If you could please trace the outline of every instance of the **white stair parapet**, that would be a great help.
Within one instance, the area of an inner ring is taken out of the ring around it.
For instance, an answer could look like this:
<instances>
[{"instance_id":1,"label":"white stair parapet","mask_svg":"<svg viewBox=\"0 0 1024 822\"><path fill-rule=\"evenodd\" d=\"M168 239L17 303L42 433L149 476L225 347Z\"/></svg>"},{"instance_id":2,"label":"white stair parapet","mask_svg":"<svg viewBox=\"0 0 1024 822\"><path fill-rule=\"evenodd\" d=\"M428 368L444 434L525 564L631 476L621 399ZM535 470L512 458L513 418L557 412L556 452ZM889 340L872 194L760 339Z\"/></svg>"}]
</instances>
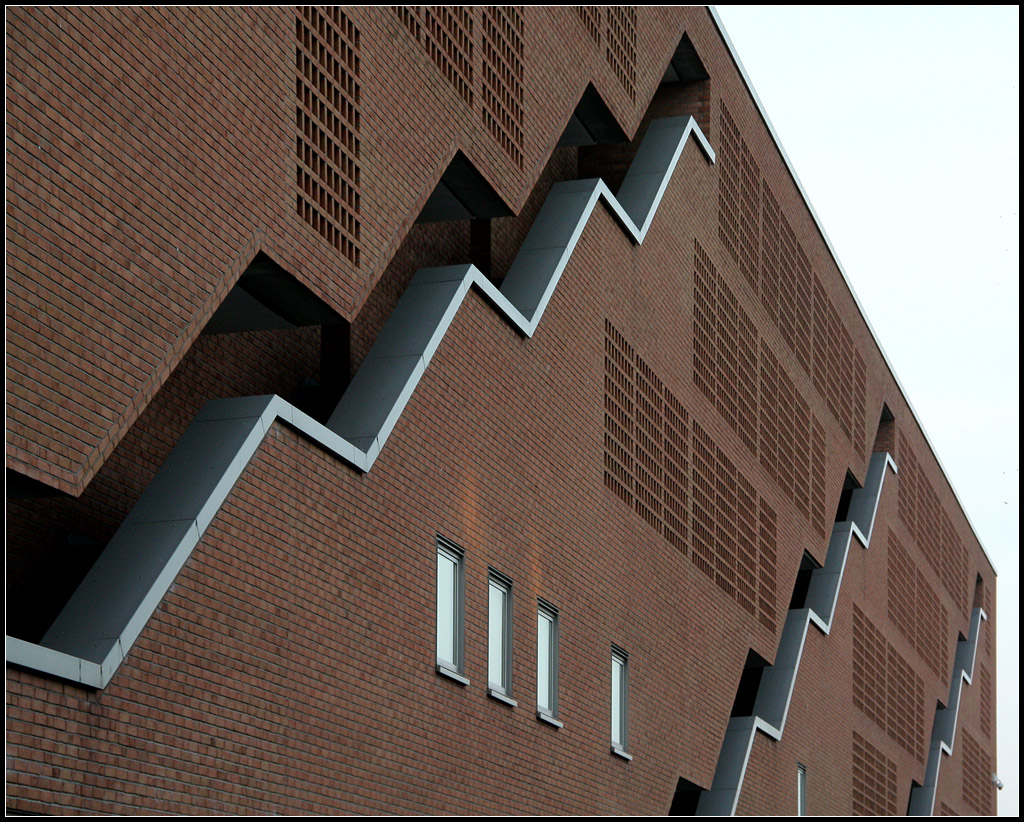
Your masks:
<instances>
[{"instance_id":1,"label":"white stair parapet","mask_svg":"<svg viewBox=\"0 0 1024 822\"><path fill-rule=\"evenodd\" d=\"M477 289L499 314L524 335L531 338L596 206L603 201L631 240L642 244L685 146L692 136L712 164L716 155L692 116L653 120L617 196L599 179L555 183L499 289L472 264L420 269L413 278L325 426L276 395L210 401L203 407L39 644L7 636L7 662L96 688L105 688L275 421L283 421L360 471L368 472L375 462L471 287Z\"/></svg>"},{"instance_id":2,"label":"white stair parapet","mask_svg":"<svg viewBox=\"0 0 1024 822\"><path fill-rule=\"evenodd\" d=\"M975 607L972 611L968 638L958 639L947 705L936 709L933 729L923 785L912 787L908 815L932 816L933 812L942 758L942 754L950 756L953 752L959 710L964 684L970 685L972 681L981 623L987 620L987 615L981 607Z\"/></svg>"},{"instance_id":3,"label":"white stair parapet","mask_svg":"<svg viewBox=\"0 0 1024 822\"><path fill-rule=\"evenodd\" d=\"M696 815L735 815L755 734L759 730L776 741L782 738L809 626L813 624L826 636L830 632L851 542L855 536L864 549L868 549L887 468L897 473L896 464L888 453L878 452L871 456L864 487L853 491L847 520L834 525L824 566L812 572L805 607L790 609L784 625L774 663L763 670L755 699L752 717L730 717L711 788L701 792Z\"/></svg>"}]
</instances>

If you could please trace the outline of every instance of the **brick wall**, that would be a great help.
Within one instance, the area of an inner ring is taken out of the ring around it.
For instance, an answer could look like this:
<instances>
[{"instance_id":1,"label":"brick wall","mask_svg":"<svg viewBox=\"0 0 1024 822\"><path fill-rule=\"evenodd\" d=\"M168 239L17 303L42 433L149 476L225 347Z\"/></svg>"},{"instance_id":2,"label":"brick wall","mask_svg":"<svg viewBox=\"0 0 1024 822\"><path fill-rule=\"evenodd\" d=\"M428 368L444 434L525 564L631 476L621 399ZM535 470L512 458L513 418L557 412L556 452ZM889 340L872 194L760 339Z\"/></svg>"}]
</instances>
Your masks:
<instances>
[{"instance_id":1,"label":"brick wall","mask_svg":"<svg viewBox=\"0 0 1024 822\"><path fill-rule=\"evenodd\" d=\"M592 215L535 336L524 340L475 292L465 302L371 473L359 474L283 424L276 423L109 686L99 692L8 666L8 809L22 811L589 813L665 813L680 778L708 788L749 650L771 662L805 553L821 563L847 475L862 484L872 448L892 450L900 473L884 487L870 550L852 547L830 635L810 630L782 741L756 736L739 811L793 812L798 763L806 767L810 813L905 812L912 781L922 782L936 702L947 698L955 643L977 601L989 612L953 755L943 763L940 802L950 810L979 812L995 799L980 773L995 754L994 576L707 13L701 9L620 10L584 7L559 10L15 10L10 18L9 468L69 495L9 501L9 633L37 640L206 398L275 392L287 397L320 370L321 328L196 336L223 297L260 250L351 323L351 370L358 368L416 268L476 261L488 236L491 277L500 281L552 183L579 175L621 178L637 142L598 149L555 148L578 96L592 82L628 137L642 134L652 116L694 115L718 154L714 166L688 145L643 246L634 245L604 206ZM436 538L441 534L466 552L466 686L434 673ZM485 222L414 223L456 150L461 150L515 215ZM487 696L487 579L490 568L512 580L512 707ZM561 729L535 717L537 599L559 608ZM629 653L629 762L609 752L610 649ZM684 32L710 79L657 86Z\"/></svg>"}]
</instances>

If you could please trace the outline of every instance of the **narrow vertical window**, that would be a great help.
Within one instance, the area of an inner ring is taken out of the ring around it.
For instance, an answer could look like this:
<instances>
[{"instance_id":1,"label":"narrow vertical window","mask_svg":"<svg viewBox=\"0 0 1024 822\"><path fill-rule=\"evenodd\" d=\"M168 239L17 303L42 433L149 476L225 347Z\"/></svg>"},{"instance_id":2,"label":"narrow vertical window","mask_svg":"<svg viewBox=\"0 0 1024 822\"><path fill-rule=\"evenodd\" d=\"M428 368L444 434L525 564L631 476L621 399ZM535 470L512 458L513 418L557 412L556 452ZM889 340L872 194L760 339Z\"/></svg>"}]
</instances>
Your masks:
<instances>
[{"instance_id":1,"label":"narrow vertical window","mask_svg":"<svg viewBox=\"0 0 1024 822\"><path fill-rule=\"evenodd\" d=\"M806 767L802 764L798 764L797 776L798 805L797 816L807 816L807 774Z\"/></svg>"},{"instance_id":2,"label":"narrow vertical window","mask_svg":"<svg viewBox=\"0 0 1024 822\"><path fill-rule=\"evenodd\" d=\"M453 544L439 537L437 543L437 667L438 671L466 683L462 676L464 661L464 558L463 551Z\"/></svg>"},{"instance_id":3,"label":"narrow vertical window","mask_svg":"<svg viewBox=\"0 0 1024 822\"><path fill-rule=\"evenodd\" d=\"M627 752L628 748L628 654L613 646L612 653L611 710L611 739L613 752L621 756L630 758Z\"/></svg>"},{"instance_id":4,"label":"narrow vertical window","mask_svg":"<svg viewBox=\"0 0 1024 822\"><path fill-rule=\"evenodd\" d=\"M505 702L510 702L511 685L512 633L512 593L511 582L504 576L492 571L489 576L488 611L488 686L490 694Z\"/></svg>"},{"instance_id":5,"label":"narrow vertical window","mask_svg":"<svg viewBox=\"0 0 1024 822\"><path fill-rule=\"evenodd\" d=\"M542 601L538 605L537 636L537 707L538 717L551 724L562 726L557 720L558 704L558 610Z\"/></svg>"}]
</instances>

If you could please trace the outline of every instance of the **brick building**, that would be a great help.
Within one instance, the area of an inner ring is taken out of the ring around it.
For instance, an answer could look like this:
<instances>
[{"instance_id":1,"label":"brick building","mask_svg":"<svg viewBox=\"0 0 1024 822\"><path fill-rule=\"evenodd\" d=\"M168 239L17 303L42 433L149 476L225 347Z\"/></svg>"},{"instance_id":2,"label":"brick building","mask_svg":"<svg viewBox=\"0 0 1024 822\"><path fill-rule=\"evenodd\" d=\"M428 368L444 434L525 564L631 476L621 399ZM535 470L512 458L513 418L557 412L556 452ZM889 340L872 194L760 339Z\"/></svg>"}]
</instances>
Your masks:
<instances>
[{"instance_id":1,"label":"brick building","mask_svg":"<svg viewBox=\"0 0 1024 822\"><path fill-rule=\"evenodd\" d=\"M8 12L7 548L8 811L311 813L994 813L995 574L888 365L714 14L703 8L297 8L256 9L15 9Z\"/></svg>"}]
</instances>

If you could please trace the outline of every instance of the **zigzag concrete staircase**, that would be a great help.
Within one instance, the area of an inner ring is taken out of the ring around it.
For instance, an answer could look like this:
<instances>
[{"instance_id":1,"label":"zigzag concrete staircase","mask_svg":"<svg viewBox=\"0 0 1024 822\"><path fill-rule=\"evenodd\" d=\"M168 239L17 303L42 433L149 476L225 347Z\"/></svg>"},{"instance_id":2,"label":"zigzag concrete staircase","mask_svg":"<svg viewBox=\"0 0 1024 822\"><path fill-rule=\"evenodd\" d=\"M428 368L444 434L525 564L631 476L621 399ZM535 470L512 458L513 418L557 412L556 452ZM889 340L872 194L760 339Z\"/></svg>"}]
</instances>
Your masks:
<instances>
[{"instance_id":1,"label":"zigzag concrete staircase","mask_svg":"<svg viewBox=\"0 0 1024 822\"><path fill-rule=\"evenodd\" d=\"M864 549L868 549L887 468L895 474L898 468L889 454L878 452L871 457L864 487L853 491L847 521L834 524L824 566L812 572L805 607L791 609L786 618L774 664L763 670L751 716L733 717L729 721L711 787L700 794L696 815L730 816L735 814L756 732L760 731L778 741L782 736L808 630L811 624L827 636L830 632L851 542L856 539Z\"/></svg>"},{"instance_id":2,"label":"zigzag concrete staircase","mask_svg":"<svg viewBox=\"0 0 1024 822\"><path fill-rule=\"evenodd\" d=\"M555 184L499 289L471 264L418 271L325 427L276 395L212 401L203 407L39 645L7 636L6 661L98 689L106 687L272 425L280 419L361 471L370 471L470 288L475 288L524 336L531 337L594 209L603 201L629 238L642 244L683 150L692 135L711 164L715 153L693 118L669 118L652 122L616 197L603 181L592 179Z\"/></svg>"}]
</instances>

